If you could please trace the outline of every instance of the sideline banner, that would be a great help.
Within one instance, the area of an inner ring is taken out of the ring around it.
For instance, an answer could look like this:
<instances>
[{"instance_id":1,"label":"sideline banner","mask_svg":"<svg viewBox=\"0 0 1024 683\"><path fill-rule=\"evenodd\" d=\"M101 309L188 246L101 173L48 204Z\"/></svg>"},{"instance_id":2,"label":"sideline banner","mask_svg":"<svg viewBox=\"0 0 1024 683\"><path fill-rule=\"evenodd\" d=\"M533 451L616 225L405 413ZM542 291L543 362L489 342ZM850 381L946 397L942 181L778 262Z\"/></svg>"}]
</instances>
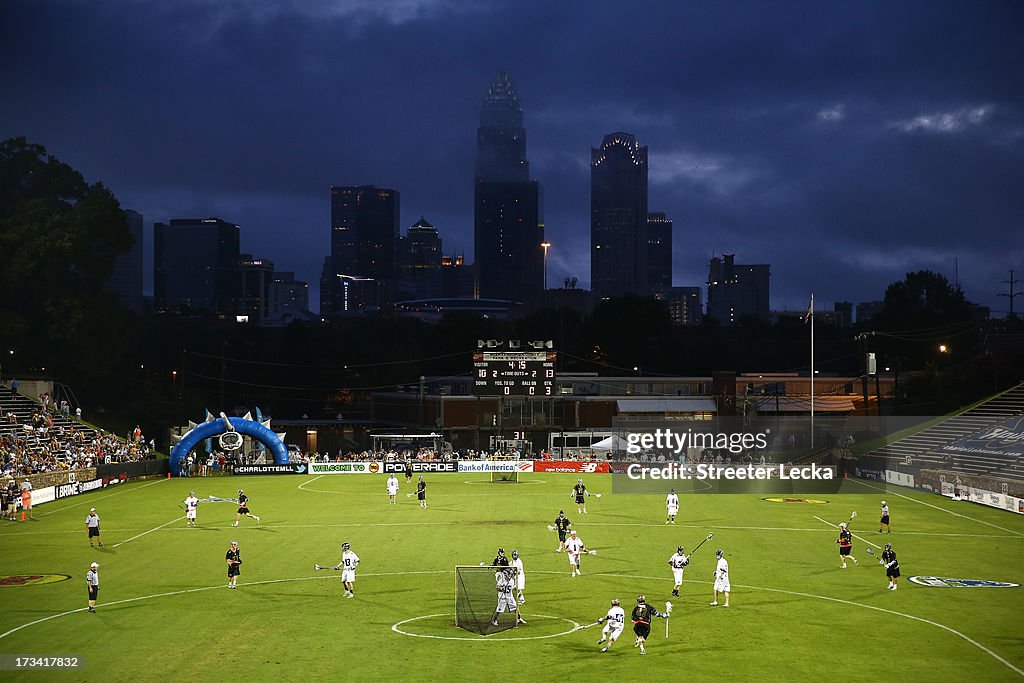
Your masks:
<instances>
[{"instance_id":1,"label":"sideline banner","mask_svg":"<svg viewBox=\"0 0 1024 683\"><path fill-rule=\"evenodd\" d=\"M458 464L453 461L413 461L411 464L414 473L440 472L459 472ZM382 472L389 473L404 473L406 465L402 462L384 462Z\"/></svg>"},{"instance_id":2,"label":"sideline banner","mask_svg":"<svg viewBox=\"0 0 1024 683\"><path fill-rule=\"evenodd\" d=\"M909 487L913 488L915 485L915 480L914 475L908 473L904 473L892 470L885 470L885 474L884 479L886 483Z\"/></svg>"},{"instance_id":3,"label":"sideline banner","mask_svg":"<svg viewBox=\"0 0 1024 683\"><path fill-rule=\"evenodd\" d=\"M332 462L328 463L309 463L307 472L311 475L340 474L375 474L384 471L383 464L379 462Z\"/></svg>"},{"instance_id":4,"label":"sideline banner","mask_svg":"<svg viewBox=\"0 0 1024 683\"><path fill-rule=\"evenodd\" d=\"M478 473L501 472L534 472L534 461L460 461L458 463L458 472L474 472Z\"/></svg>"},{"instance_id":5,"label":"sideline banner","mask_svg":"<svg viewBox=\"0 0 1024 683\"><path fill-rule=\"evenodd\" d=\"M609 473L609 466L608 462L555 461L539 460L533 462L533 472L555 472L578 473L600 473L605 474Z\"/></svg>"},{"instance_id":6,"label":"sideline banner","mask_svg":"<svg viewBox=\"0 0 1024 683\"><path fill-rule=\"evenodd\" d=\"M306 473L306 464L268 465L240 465L236 464L233 469L233 474L238 475L267 475L290 474L302 474Z\"/></svg>"}]
</instances>

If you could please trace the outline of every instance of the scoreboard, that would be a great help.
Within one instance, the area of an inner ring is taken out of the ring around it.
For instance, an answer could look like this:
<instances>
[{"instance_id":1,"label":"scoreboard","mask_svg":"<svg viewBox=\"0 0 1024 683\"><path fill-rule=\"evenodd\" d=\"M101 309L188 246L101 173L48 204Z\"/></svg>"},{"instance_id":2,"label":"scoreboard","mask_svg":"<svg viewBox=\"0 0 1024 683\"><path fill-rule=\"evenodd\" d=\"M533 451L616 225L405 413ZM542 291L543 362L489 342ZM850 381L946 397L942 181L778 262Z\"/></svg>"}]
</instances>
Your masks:
<instances>
[{"instance_id":1,"label":"scoreboard","mask_svg":"<svg viewBox=\"0 0 1024 683\"><path fill-rule=\"evenodd\" d=\"M473 354L473 394L479 396L554 396L556 392L555 373L556 351L499 352L479 351Z\"/></svg>"}]
</instances>

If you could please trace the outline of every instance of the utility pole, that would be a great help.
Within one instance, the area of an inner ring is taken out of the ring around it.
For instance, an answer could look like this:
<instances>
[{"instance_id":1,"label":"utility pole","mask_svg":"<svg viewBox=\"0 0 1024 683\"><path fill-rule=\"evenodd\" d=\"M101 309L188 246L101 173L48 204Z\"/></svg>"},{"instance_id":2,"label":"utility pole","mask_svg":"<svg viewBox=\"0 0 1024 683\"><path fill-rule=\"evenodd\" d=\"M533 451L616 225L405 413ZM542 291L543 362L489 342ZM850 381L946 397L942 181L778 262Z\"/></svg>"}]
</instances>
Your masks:
<instances>
[{"instance_id":1,"label":"utility pole","mask_svg":"<svg viewBox=\"0 0 1024 683\"><path fill-rule=\"evenodd\" d=\"M1009 294L1004 293L1000 293L997 295L1007 297L1009 300L1009 314L1012 318L1014 315L1014 301L1015 297L1024 294L1024 292L1015 291L1015 284L1024 284L1024 281L1018 279L1014 279L1014 270L1010 268L1009 275L1009 280L1001 282L1009 285Z\"/></svg>"}]
</instances>

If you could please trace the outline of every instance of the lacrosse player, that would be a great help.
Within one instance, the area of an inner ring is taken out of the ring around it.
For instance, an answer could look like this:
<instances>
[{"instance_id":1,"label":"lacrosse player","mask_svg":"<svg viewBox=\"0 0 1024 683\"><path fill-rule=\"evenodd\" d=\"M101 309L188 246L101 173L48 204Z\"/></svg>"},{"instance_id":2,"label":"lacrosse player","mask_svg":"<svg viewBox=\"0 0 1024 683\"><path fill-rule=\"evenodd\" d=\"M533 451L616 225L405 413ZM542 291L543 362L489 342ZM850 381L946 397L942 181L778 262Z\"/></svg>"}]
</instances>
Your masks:
<instances>
[{"instance_id":1,"label":"lacrosse player","mask_svg":"<svg viewBox=\"0 0 1024 683\"><path fill-rule=\"evenodd\" d=\"M847 523L841 521L838 526L839 528L839 538L834 542L839 545L839 550L841 562L841 568L846 568L846 560L848 556L856 566L858 563L857 559L851 555L852 543L852 533L849 531Z\"/></svg>"},{"instance_id":2,"label":"lacrosse player","mask_svg":"<svg viewBox=\"0 0 1024 683\"><path fill-rule=\"evenodd\" d=\"M255 519L258 524L260 521L260 517L255 515L251 514L248 508L248 504L249 498L244 493L242 489L238 489L238 504L239 506L236 515L236 519L232 526L237 527L240 519L243 515Z\"/></svg>"},{"instance_id":3,"label":"lacrosse player","mask_svg":"<svg viewBox=\"0 0 1024 683\"><path fill-rule=\"evenodd\" d=\"M187 527L196 527L197 517L197 509L199 501L194 492L195 491L190 491L188 496L184 501L186 511Z\"/></svg>"},{"instance_id":4,"label":"lacrosse player","mask_svg":"<svg viewBox=\"0 0 1024 683\"><path fill-rule=\"evenodd\" d=\"M505 553L503 548L498 548L497 553L490 566L501 567L506 567L510 566L510 562Z\"/></svg>"},{"instance_id":5,"label":"lacrosse player","mask_svg":"<svg viewBox=\"0 0 1024 683\"><path fill-rule=\"evenodd\" d=\"M334 567L335 571L341 569L343 586L345 590L346 598L354 598L354 583L356 575L356 568L360 561L358 555L351 551L351 545L347 542L343 542L341 547L343 552L342 559L340 563Z\"/></svg>"},{"instance_id":6,"label":"lacrosse player","mask_svg":"<svg viewBox=\"0 0 1024 683\"><path fill-rule=\"evenodd\" d=\"M391 473L386 483L387 494L388 494L390 504L396 504L396 497L399 490L399 483L397 478L394 473Z\"/></svg>"},{"instance_id":7,"label":"lacrosse player","mask_svg":"<svg viewBox=\"0 0 1024 683\"><path fill-rule=\"evenodd\" d=\"M685 555L683 546L678 546L676 553L669 558L668 563L672 569L674 580L674 587L672 591L672 596L676 597L680 597L679 592L683 579L683 573L684 569L689 563L689 558Z\"/></svg>"},{"instance_id":8,"label":"lacrosse player","mask_svg":"<svg viewBox=\"0 0 1024 683\"><path fill-rule=\"evenodd\" d=\"M651 622L653 617L669 618L669 614L663 614L659 612L652 606L647 604L644 595L639 595L637 599L637 604L632 611L631 618L636 639L634 647L639 647L641 656L646 654L644 645L650 633Z\"/></svg>"},{"instance_id":9,"label":"lacrosse player","mask_svg":"<svg viewBox=\"0 0 1024 683\"><path fill-rule=\"evenodd\" d=\"M723 592L725 602L723 607L729 607L730 582L729 575L728 563L724 556L724 552L721 548L715 552L718 560L714 578L714 599L709 606L718 606L718 594Z\"/></svg>"},{"instance_id":10,"label":"lacrosse player","mask_svg":"<svg viewBox=\"0 0 1024 683\"><path fill-rule=\"evenodd\" d=\"M571 530L569 539L565 543L565 547L569 561L572 570L570 576L574 577L581 574L580 567L580 554L589 552L585 547L584 543L579 539L575 530Z\"/></svg>"},{"instance_id":11,"label":"lacrosse player","mask_svg":"<svg viewBox=\"0 0 1024 683\"><path fill-rule=\"evenodd\" d=\"M235 590L238 575L240 574L240 565L242 562L238 542L233 540L230 545L225 557L227 564L228 587Z\"/></svg>"},{"instance_id":12,"label":"lacrosse player","mask_svg":"<svg viewBox=\"0 0 1024 683\"><path fill-rule=\"evenodd\" d=\"M559 514L554 523L553 527L548 527L553 530L557 530L559 539L559 546L556 550L556 552L561 552L564 548L568 531L572 528L572 522L565 517L564 510L560 510Z\"/></svg>"},{"instance_id":13,"label":"lacrosse player","mask_svg":"<svg viewBox=\"0 0 1024 683\"><path fill-rule=\"evenodd\" d=\"M621 607L619 598L611 600L611 607L605 616L598 619L599 624L604 623L604 627L601 634L601 638L597 644L600 645L607 641L607 645L602 648L600 652L607 652L617 640L624 630L625 614Z\"/></svg>"},{"instance_id":14,"label":"lacrosse player","mask_svg":"<svg viewBox=\"0 0 1024 683\"><path fill-rule=\"evenodd\" d=\"M667 513L666 524L674 524L676 523L675 519L678 513L679 501L678 497L674 488L673 487L668 495L666 501Z\"/></svg>"},{"instance_id":15,"label":"lacrosse player","mask_svg":"<svg viewBox=\"0 0 1024 683\"><path fill-rule=\"evenodd\" d=\"M889 515L889 509L885 500L881 501L881 514L878 533L882 533L882 527L885 526L886 530L886 534L891 534Z\"/></svg>"},{"instance_id":16,"label":"lacrosse player","mask_svg":"<svg viewBox=\"0 0 1024 683\"><path fill-rule=\"evenodd\" d=\"M583 482L581 477L573 488L573 493L578 508L578 512L585 514L586 510L585 496L587 496L586 487Z\"/></svg>"},{"instance_id":17,"label":"lacrosse player","mask_svg":"<svg viewBox=\"0 0 1024 683\"><path fill-rule=\"evenodd\" d=\"M515 585L515 578L514 580L515 569L510 567L502 567L495 574L496 585L498 602L491 622L493 626L498 626L498 616L503 612L517 612L517 625L526 623L519 614L513 592Z\"/></svg>"},{"instance_id":18,"label":"lacrosse player","mask_svg":"<svg viewBox=\"0 0 1024 683\"><path fill-rule=\"evenodd\" d=\"M426 496L426 484L423 476L420 474L417 484L417 497L419 501L419 505L421 509L427 509Z\"/></svg>"},{"instance_id":19,"label":"lacrosse player","mask_svg":"<svg viewBox=\"0 0 1024 683\"><path fill-rule=\"evenodd\" d=\"M882 565L886 567L886 575L889 581L888 590L897 590L897 585L900 574L899 564L893 549L891 543L886 543L879 562Z\"/></svg>"},{"instance_id":20,"label":"lacrosse player","mask_svg":"<svg viewBox=\"0 0 1024 683\"><path fill-rule=\"evenodd\" d=\"M525 587L525 574L523 562L519 555L517 550L512 550L512 560L510 566L516 570L515 579L516 579L517 597L519 604L525 603L524 591Z\"/></svg>"}]
</instances>

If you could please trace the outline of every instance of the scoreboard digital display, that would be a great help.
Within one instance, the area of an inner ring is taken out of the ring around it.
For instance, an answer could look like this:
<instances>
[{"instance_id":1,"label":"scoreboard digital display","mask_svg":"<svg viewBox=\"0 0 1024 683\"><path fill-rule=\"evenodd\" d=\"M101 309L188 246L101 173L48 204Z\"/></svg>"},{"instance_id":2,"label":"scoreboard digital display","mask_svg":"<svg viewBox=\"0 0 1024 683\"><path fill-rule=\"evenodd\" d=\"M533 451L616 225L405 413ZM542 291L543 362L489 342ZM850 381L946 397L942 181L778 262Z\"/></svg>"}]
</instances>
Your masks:
<instances>
[{"instance_id":1,"label":"scoreboard digital display","mask_svg":"<svg viewBox=\"0 0 1024 683\"><path fill-rule=\"evenodd\" d=\"M541 397L554 396L556 392L555 373L556 351L524 352L498 352L478 351L473 354L474 377L473 394L480 396L537 396Z\"/></svg>"}]
</instances>

